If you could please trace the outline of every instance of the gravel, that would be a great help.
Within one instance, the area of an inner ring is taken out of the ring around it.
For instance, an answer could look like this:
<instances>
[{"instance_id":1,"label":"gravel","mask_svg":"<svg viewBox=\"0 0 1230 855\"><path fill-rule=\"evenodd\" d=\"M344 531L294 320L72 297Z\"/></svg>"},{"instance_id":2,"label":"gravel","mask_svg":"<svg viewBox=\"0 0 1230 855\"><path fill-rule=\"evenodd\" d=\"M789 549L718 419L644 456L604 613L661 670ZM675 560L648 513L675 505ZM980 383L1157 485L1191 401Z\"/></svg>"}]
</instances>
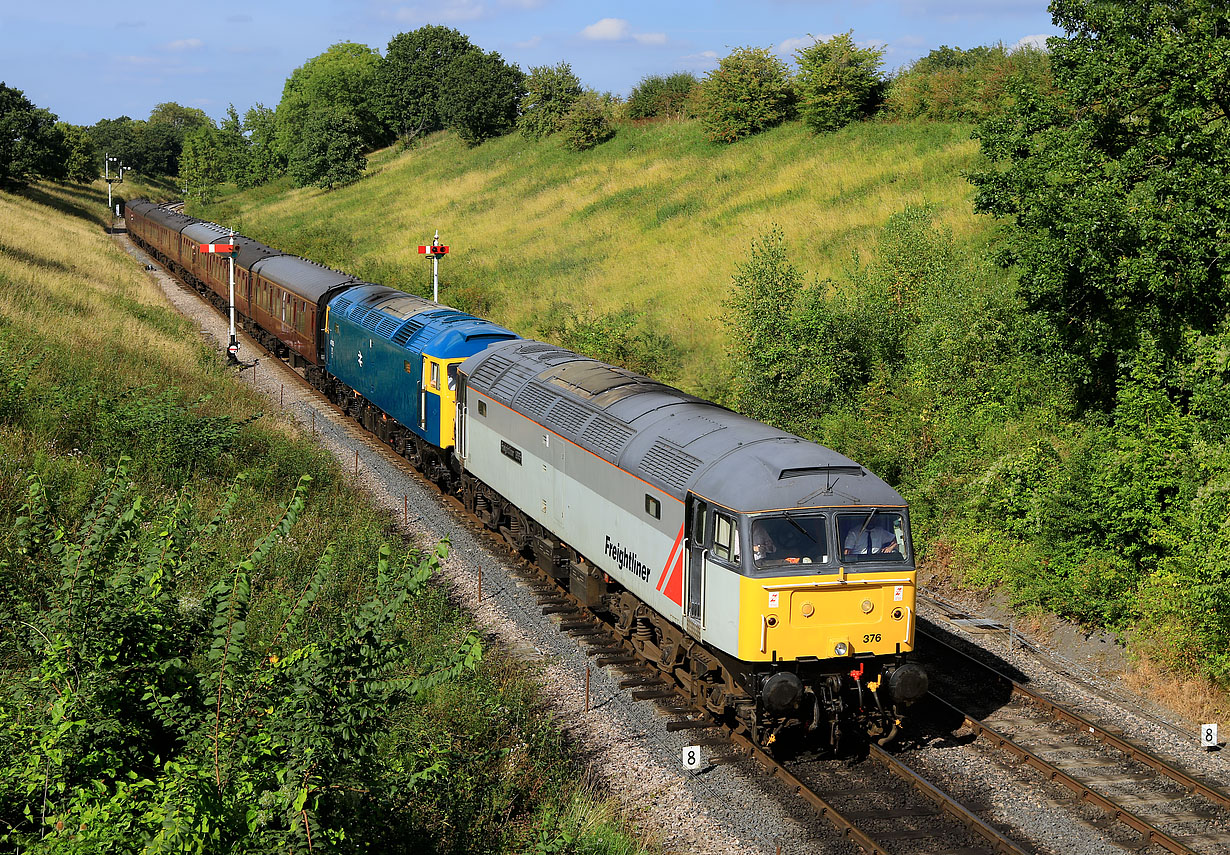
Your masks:
<instances>
[{"instance_id":1,"label":"gravel","mask_svg":"<svg viewBox=\"0 0 1230 855\"><path fill-rule=\"evenodd\" d=\"M650 701L632 702L629 690L618 689L619 667L597 668L577 641L558 630L556 618L543 616L535 593L517 577L509 552L413 472L407 463L320 397L280 360L264 356L238 376L264 393L283 415L337 457L342 469L353 474L358 451L357 484L380 506L405 522L405 532L422 544L448 537L453 547L443 566L443 582L489 636L537 671L543 685L543 698L599 793L616 801L639 834L668 853L813 853L843 855L856 851L798 799L745 761L711 764L694 773L681 769L681 749L716 735L716 731L666 731L671 716ZM1113 829L1100 831L1076 818L1079 812L1063 794L1038 786L1023 791L983 746L940 742L910 751L907 762L964 796L1008 835L1040 851L1095 855L1123 851L1107 838L1121 836ZM1086 716L1112 722L1144 745L1223 785L1230 779L1224 759L1198 750L1193 735L1176 722L1092 695L1082 680L1099 678L1069 661L1070 676L1058 676L1045 659L1021 649L1006 653L1006 638L958 633L976 643L987 645L1030 677L1031 685L1077 706ZM150 272L176 310L198 323L201 333L221 352L228 336L225 318L159 268ZM121 233L116 240L143 265L150 260ZM240 335L244 360L262 352L252 341ZM584 688L587 667L591 669L590 710L585 712ZM1034 650L1059 657L1035 639ZM1102 825L1097 815L1086 810L1085 821ZM716 756L726 753L717 746L701 749ZM953 626L935 614L929 615L946 628ZM481 571L482 600L476 599Z\"/></svg>"}]
</instances>

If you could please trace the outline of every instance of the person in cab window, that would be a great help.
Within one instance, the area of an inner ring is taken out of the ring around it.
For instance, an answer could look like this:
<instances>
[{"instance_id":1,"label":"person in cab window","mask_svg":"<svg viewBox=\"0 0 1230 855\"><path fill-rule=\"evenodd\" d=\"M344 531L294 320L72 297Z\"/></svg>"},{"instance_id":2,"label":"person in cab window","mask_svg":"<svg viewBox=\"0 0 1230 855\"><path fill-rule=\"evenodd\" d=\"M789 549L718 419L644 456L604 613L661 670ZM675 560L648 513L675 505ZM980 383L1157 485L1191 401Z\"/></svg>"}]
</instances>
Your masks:
<instances>
[{"instance_id":1,"label":"person in cab window","mask_svg":"<svg viewBox=\"0 0 1230 855\"><path fill-rule=\"evenodd\" d=\"M881 523L870 526L862 530L851 531L846 537L843 547L843 554L848 555L891 554L899 551L899 546L896 535L887 525Z\"/></svg>"}]
</instances>

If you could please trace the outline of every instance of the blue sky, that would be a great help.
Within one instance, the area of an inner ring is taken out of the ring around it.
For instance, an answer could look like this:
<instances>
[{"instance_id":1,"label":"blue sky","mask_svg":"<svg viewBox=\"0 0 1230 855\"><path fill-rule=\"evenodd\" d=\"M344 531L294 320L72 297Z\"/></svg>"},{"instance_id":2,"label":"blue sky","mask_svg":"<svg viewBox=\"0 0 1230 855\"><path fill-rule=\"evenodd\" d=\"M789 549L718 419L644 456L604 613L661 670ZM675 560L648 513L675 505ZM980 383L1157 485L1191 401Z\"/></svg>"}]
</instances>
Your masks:
<instances>
[{"instance_id":1,"label":"blue sky","mask_svg":"<svg viewBox=\"0 0 1230 855\"><path fill-rule=\"evenodd\" d=\"M748 45L773 49L787 59L813 36L826 37L852 29L856 42L884 47L886 70L895 69L944 44L965 47L1002 42L1007 46L1057 33L1043 0L760 0L628 0L624 2L567 2L563 0L440 0L431 4L391 0L249 0L245 3L193 4L129 0L105 4L80 0L0 0L0 79L66 121L82 125L122 115L144 120L156 104L168 101L201 108L217 120L233 102L241 113L257 101L275 107L291 71L338 41L356 41L384 51L391 36L431 23L457 28L484 50L495 50L524 69L567 61L587 86L624 95L645 75L687 70L702 76L733 48Z\"/></svg>"}]
</instances>

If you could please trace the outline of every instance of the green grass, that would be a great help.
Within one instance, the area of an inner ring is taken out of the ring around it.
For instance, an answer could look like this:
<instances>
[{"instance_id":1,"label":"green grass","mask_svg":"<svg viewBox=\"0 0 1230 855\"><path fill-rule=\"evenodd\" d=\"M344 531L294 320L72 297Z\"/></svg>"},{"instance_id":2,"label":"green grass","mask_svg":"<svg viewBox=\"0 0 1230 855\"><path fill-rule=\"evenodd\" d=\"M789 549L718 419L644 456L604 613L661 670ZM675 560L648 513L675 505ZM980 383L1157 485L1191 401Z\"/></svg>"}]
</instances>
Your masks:
<instances>
[{"instance_id":1,"label":"green grass","mask_svg":"<svg viewBox=\"0 0 1230 855\"><path fill-rule=\"evenodd\" d=\"M516 134L469 149L451 134L436 134L411 150L386 149L371 156L368 175L354 185L329 192L277 184L227 196L211 206L189 208L191 213L231 225L252 237L375 281L427 295L431 269L415 250L438 229L452 252L441 265L442 300L481 306L489 317L525 335L535 335L543 318L563 303L580 313L604 314L633 306L653 332L669 335L682 350L682 361L671 380L700 393L722 385L727 331L722 321L735 267L747 258L749 242L778 222L794 248L796 264L820 277L841 279L855 252L867 256L882 223L909 204L928 204L959 240L982 240L989 226L971 213L969 186L962 177L977 152L968 126L954 124L865 122L822 137L793 122L727 147L707 142L695 121L668 121L621 126L615 139L585 154L566 153L552 139L533 143Z\"/></svg>"}]
</instances>

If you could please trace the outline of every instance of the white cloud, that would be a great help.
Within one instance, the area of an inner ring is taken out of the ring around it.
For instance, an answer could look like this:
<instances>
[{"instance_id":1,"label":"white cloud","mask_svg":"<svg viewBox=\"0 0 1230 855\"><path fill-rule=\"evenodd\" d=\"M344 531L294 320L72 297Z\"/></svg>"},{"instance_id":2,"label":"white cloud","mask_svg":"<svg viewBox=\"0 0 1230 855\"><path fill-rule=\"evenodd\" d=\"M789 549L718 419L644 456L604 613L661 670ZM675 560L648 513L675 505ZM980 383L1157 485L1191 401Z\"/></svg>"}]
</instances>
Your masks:
<instances>
[{"instance_id":1,"label":"white cloud","mask_svg":"<svg viewBox=\"0 0 1230 855\"><path fill-rule=\"evenodd\" d=\"M1011 50L1016 50L1024 47L1028 47L1043 51L1047 50L1047 40L1049 36L1045 34L1039 34L1026 36L1022 38L1012 46Z\"/></svg>"},{"instance_id":2,"label":"white cloud","mask_svg":"<svg viewBox=\"0 0 1230 855\"><path fill-rule=\"evenodd\" d=\"M809 35L804 37L790 38L786 39L774 48L775 53L782 56L788 56L792 55L801 48L809 47L819 41L824 40L828 37L822 36L817 37Z\"/></svg>"},{"instance_id":3,"label":"white cloud","mask_svg":"<svg viewBox=\"0 0 1230 855\"><path fill-rule=\"evenodd\" d=\"M514 43L514 47L521 49L530 49L537 48L543 41L542 36L536 35L529 39L524 41Z\"/></svg>"},{"instance_id":4,"label":"white cloud","mask_svg":"<svg viewBox=\"0 0 1230 855\"><path fill-rule=\"evenodd\" d=\"M667 41L667 37L665 33L642 33L640 34L634 34L633 37L638 43L646 45L664 45Z\"/></svg>"},{"instance_id":5,"label":"white cloud","mask_svg":"<svg viewBox=\"0 0 1230 855\"><path fill-rule=\"evenodd\" d=\"M204 46L204 42L196 38L190 38L170 42L164 46L166 50L177 52L191 51L200 49Z\"/></svg>"},{"instance_id":6,"label":"white cloud","mask_svg":"<svg viewBox=\"0 0 1230 855\"><path fill-rule=\"evenodd\" d=\"M629 34L629 25L627 20L615 18L604 18L584 28L580 33L584 38L592 40L618 41L627 38Z\"/></svg>"},{"instance_id":7,"label":"white cloud","mask_svg":"<svg viewBox=\"0 0 1230 855\"><path fill-rule=\"evenodd\" d=\"M632 32L629 22L625 19L617 18L604 18L584 28L580 33L583 38L596 41L634 41L643 45L665 45L668 40L666 34L661 32L638 33Z\"/></svg>"}]
</instances>

